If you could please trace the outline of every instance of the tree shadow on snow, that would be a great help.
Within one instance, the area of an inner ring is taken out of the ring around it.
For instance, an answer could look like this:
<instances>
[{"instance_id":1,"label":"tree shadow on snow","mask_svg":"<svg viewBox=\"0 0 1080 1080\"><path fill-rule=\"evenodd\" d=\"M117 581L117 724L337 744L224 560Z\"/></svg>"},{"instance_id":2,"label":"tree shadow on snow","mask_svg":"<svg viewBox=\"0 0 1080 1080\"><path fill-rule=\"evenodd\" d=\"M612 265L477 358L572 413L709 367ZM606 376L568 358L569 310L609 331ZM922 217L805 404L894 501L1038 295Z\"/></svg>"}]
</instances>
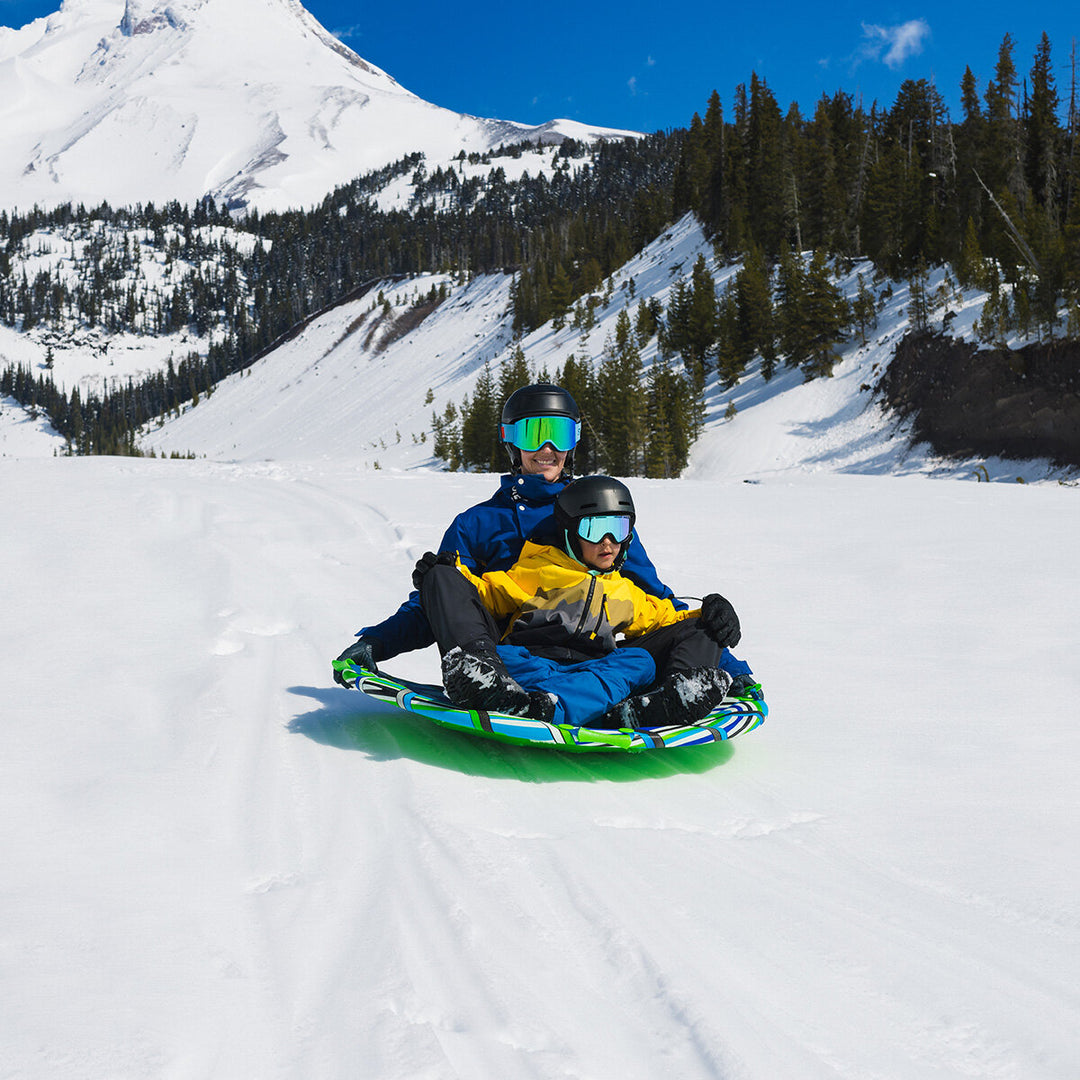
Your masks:
<instances>
[{"instance_id":1,"label":"tree shadow on snow","mask_svg":"<svg viewBox=\"0 0 1080 1080\"><path fill-rule=\"evenodd\" d=\"M370 761L384 762L406 759L475 776L540 783L573 781L590 782L624 782L684 774L703 774L730 761L735 751L728 741L667 751L577 753L540 747L516 746L444 728L423 718L337 687L293 686L288 692L317 701L320 706L296 717L288 723L289 730L327 746L363 753Z\"/></svg>"}]
</instances>

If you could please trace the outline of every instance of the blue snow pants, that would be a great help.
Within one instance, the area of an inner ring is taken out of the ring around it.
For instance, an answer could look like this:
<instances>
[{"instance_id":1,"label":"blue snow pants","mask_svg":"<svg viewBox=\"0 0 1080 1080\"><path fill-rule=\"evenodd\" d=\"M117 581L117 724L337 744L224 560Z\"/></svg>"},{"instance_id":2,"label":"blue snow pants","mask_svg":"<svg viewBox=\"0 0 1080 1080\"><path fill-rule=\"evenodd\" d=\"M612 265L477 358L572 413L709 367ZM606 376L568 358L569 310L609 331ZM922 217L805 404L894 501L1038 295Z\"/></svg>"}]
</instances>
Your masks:
<instances>
[{"instance_id":1,"label":"blue snow pants","mask_svg":"<svg viewBox=\"0 0 1080 1080\"><path fill-rule=\"evenodd\" d=\"M638 690L645 689L656 680L657 674L653 658L646 650L634 647L623 647L599 658L567 664L536 656L522 646L498 645L498 651L511 675L527 690L537 690L552 693L558 698L553 722L586 726L599 720L610 708Z\"/></svg>"}]
</instances>

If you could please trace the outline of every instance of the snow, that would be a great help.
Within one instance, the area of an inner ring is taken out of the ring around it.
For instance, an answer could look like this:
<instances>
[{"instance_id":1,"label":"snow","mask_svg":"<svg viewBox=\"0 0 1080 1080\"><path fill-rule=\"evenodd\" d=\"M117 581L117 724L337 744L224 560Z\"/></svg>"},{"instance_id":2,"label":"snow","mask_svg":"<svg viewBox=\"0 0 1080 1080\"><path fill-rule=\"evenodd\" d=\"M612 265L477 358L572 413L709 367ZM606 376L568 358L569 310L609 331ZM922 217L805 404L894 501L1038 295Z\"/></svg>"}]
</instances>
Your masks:
<instances>
[{"instance_id":1,"label":"snow","mask_svg":"<svg viewBox=\"0 0 1080 1080\"><path fill-rule=\"evenodd\" d=\"M347 1077L657 1077L984 1077L1058 1080L1078 1073L1080 924L1075 849L1080 817L1073 767L1077 755L1076 490L1060 485L961 484L914 477L792 474L747 485L733 480L633 481L644 536L667 581L680 593L721 588L741 610L745 655L765 683L772 712L765 726L727 745L642 756L583 757L505 747L444 730L332 685L328 664L359 623L388 614L407 590L410 567L458 509L490 494L494 477L367 469L353 461L247 462L1 458L0 552L7 567L0 649L6 747L0 766L2 1075L25 1077ZM438 664L431 650L397 659L392 671L431 678Z\"/></svg>"},{"instance_id":2,"label":"snow","mask_svg":"<svg viewBox=\"0 0 1080 1080\"><path fill-rule=\"evenodd\" d=\"M165 225L161 248L152 245L149 230L120 228L97 221L86 225L75 223L56 228L39 228L22 238L11 255L12 279L34 281L40 273L64 283L73 295L86 285L79 275L86 272L87 250L93 239L107 246L118 255L131 245L130 266L116 277L115 288L122 297L131 290L144 309L135 317L135 332L108 332L101 321L92 327L70 318L58 326L42 322L26 330L0 324L0 364L22 366L43 377L48 372L56 385L68 393L78 387L83 400L148 378L167 367L170 360L177 364L194 351L206 356L210 337L196 335L191 329L169 334L156 334L155 313L162 299L170 297L175 287L200 268L209 280L217 280L210 267L167 255L165 246L180 239L179 229ZM208 246L217 245L249 256L256 243L254 235L214 225L193 228L193 235ZM122 307L123 299L112 302Z\"/></svg>"},{"instance_id":3,"label":"snow","mask_svg":"<svg viewBox=\"0 0 1080 1080\"><path fill-rule=\"evenodd\" d=\"M493 360L510 345L511 331L506 314L512 278L508 275L484 275L459 288L446 275L424 275L408 281L376 285L367 295L312 322L303 332L256 365L221 382L210 399L148 434L142 445L156 453L192 453L226 459L361 457L371 467L432 465L431 415L470 392L485 360ZM453 289L452 295L413 331L379 351L382 338L392 319L406 314L416 298L443 284ZM394 316L375 325L381 313L380 294L390 301ZM425 404L430 389L434 400Z\"/></svg>"},{"instance_id":4,"label":"snow","mask_svg":"<svg viewBox=\"0 0 1080 1080\"><path fill-rule=\"evenodd\" d=\"M520 344L533 371L553 375L571 354L597 364L623 310L633 319L638 303L655 297L666 307L676 282L689 278L698 255L705 255L720 292L740 268L719 263L693 216L688 215L613 275L611 292L597 293L596 324L589 332L546 324L515 343L509 310L511 275L480 275L463 286L447 275L428 275L374 286L366 296L326 313L264 361L220 383L212 398L147 433L141 445L156 453L193 453L231 461L355 457L369 467L410 469L434 466L430 440L432 412L441 416L448 402L459 406L489 362L494 370ZM941 460L924 444L910 445L910 428L882 407L873 390L909 325L907 284L883 281L876 289L885 304L867 343L847 342L832 377L804 383L801 371L782 368L767 382L756 364L730 391L710 383L706 428L693 450L685 478L759 479L765 476L839 471L876 475L911 475L1049 483L1073 482L1078 472L1040 460L1018 462L993 458ZM416 299L445 284L451 296L411 332L379 351L381 331L369 337L377 313L372 310L379 292L392 302L395 317L404 314ZM954 336L970 338L985 294L969 292L949 307L959 313L950 327ZM840 282L853 296L861 273L869 287L873 268L860 262ZM646 367L657 357L656 337L641 352ZM938 290L944 273L938 269L928 291ZM733 419L724 418L731 401L738 411ZM935 325L940 326L946 308L939 308Z\"/></svg>"},{"instance_id":5,"label":"snow","mask_svg":"<svg viewBox=\"0 0 1080 1080\"><path fill-rule=\"evenodd\" d=\"M508 277L430 275L381 285L315 320L292 341L142 436L145 449L193 460L73 458L42 415L0 398L0 678L5 751L0 760L0 1076L49 1080L317 1077L683 1080L1058 1079L1080 1075L1080 906L1076 622L1077 473L1040 462L938 460L879 405L872 390L906 327L907 291L897 282L867 343L849 345L829 380L752 369L734 388L710 390L707 425L681 481L632 480L642 535L663 579L683 596L723 591L743 617L743 655L764 683L772 714L765 726L727 745L641 755L581 756L509 747L453 733L333 685L328 664L359 626L390 614L408 591L411 567L459 510L491 494L496 477L442 473L431 455L430 421L512 350ZM598 134L563 120L541 129L456 115L424 102L331 39L295 0L66 0L57 14L0 34L0 205L235 197L265 208L313 203L334 185L422 146L428 168L526 136ZM590 332L544 325L520 342L535 372L601 353L621 310L668 293L704 254L720 288L734 275L687 217L615 275ZM157 369L205 341L77 333L49 336L0 328L0 362L42 368L51 345L57 383L92 391ZM409 334L387 343L385 328L440 286L450 297ZM970 337L983 297L971 291L950 300L954 332ZM386 665L404 677L437 678L438 656L426 649ZM491 162L512 177L554 167L551 151ZM36 235L31 256L55 270L67 247ZM413 188L404 177L378 195L385 207L407 205Z\"/></svg>"},{"instance_id":6,"label":"snow","mask_svg":"<svg viewBox=\"0 0 1080 1080\"><path fill-rule=\"evenodd\" d=\"M120 205L175 200L190 204L204 195L265 210L316 205L336 187L421 149L430 168L447 163L462 150L479 153L517 141L625 137L635 134L559 120L538 126L467 116L427 103L336 40L295 0L65 0L59 12L18 29L0 28L0 205L7 209L75 203Z\"/></svg>"},{"instance_id":7,"label":"snow","mask_svg":"<svg viewBox=\"0 0 1080 1080\"><path fill-rule=\"evenodd\" d=\"M0 406L1 679L5 752L0 761L0 998L4 1019L0 1076L81 1080L154 1077L609 1078L629 1080L1060 1079L1080 1074L1080 905L1076 622L1078 504L1075 473L1040 462L942 462L909 441L868 392L905 326L906 297L897 285L867 345L849 345L831 380L751 371L733 390L711 392L708 424L681 481L631 480L643 539L664 580L683 596L721 590L738 608L745 632L739 650L763 682L772 713L764 726L726 745L640 755L580 756L502 746L443 729L333 685L329 664L359 626L388 616L409 590L411 567L459 510L491 494L496 477L441 472L430 455L430 415L470 393L483 366L514 347L506 310L511 278L430 276L383 285L313 321L300 335L142 438L145 448L194 460L70 458L11 401ZM521 341L534 370L600 351L622 307L666 293L702 252L725 279L699 229L687 218L620 272L590 334L544 326ZM382 330L439 285L451 295L412 332L381 348ZM385 665L406 678L437 679L438 655L425 649ZM968 333L979 299L969 295L955 323Z\"/></svg>"},{"instance_id":8,"label":"snow","mask_svg":"<svg viewBox=\"0 0 1080 1080\"><path fill-rule=\"evenodd\" d=\"M66 442L53 428L47 417L40 412L23 406L10 397L0 396L0 456L17 458L51 456L66 452Z\"/></svg>"}]
</instances>

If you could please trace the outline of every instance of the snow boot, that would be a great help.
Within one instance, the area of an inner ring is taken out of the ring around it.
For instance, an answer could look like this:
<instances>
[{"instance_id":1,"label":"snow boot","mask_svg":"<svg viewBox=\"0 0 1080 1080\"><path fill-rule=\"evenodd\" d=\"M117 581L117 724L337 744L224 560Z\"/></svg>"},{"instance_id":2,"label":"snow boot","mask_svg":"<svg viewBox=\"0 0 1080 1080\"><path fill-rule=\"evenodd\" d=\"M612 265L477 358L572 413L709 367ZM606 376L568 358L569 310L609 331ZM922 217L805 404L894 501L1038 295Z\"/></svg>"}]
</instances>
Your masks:
<instances>
[{"instance_id":1,"label":"snow boot","mask_svg":"<svg viewBox=\"0 0 1080 1080\"><path fill-rule=\"evenodd\" d=\"M686 671L677 671L668 676L658 688L649 692L631 696L608 711L597 727L648 728L692 725L706 716L724 697L731 683L731 675L714 667L703 667Z\"/></svg>"},{"instance_id":2,"label":"snow boot","mask_svg":"<svg viewBox=\"0 0 1080 1080\"><path fill-rule=\"evenodd\" d=\"M554 718L555 701L550 694L538 691L527 691L510 675L491 641L482 638L450 650L442 657L442 679L447 696L454 704L472 709L526 717L547 722Z\"/></svg>"}]
</instances>

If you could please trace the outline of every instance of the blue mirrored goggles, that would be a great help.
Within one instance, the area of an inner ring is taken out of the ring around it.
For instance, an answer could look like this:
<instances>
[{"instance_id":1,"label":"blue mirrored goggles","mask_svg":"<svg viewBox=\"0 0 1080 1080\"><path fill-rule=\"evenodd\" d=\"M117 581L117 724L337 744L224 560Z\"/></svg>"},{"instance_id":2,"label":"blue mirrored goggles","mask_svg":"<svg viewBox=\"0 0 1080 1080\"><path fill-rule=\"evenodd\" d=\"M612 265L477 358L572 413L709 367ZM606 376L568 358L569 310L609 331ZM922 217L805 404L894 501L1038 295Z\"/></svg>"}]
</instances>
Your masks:
<instances>
[{"instance_id":1,"label":"blue mirrored goggles","mask_svg":"<svg viewBox=\"0 0 1080 1080\"><path fill-rule=\"evenodd\" d=\"M503 441L527 452L533 452L540 449L547 443L551 443L556 450L566 452L574 449L580 437L581 422L565 416L549 415L521 419L513 423L500 425L500 436Z\"/></svg>"},{"instance_id":2,"label":"blue mirrored goggles","mask_svg":"<svg viewBox=\"0 0 1080 1080\"><path fill-rule=\"evenodd\" d=\"M632 529L632 522L629 515L594 515L584 517L579 520L577 531L579 537L592 543L599 543L606 535L610 535L615 543L622 544L629 539Z\"/></svg>"}]
</instances>

